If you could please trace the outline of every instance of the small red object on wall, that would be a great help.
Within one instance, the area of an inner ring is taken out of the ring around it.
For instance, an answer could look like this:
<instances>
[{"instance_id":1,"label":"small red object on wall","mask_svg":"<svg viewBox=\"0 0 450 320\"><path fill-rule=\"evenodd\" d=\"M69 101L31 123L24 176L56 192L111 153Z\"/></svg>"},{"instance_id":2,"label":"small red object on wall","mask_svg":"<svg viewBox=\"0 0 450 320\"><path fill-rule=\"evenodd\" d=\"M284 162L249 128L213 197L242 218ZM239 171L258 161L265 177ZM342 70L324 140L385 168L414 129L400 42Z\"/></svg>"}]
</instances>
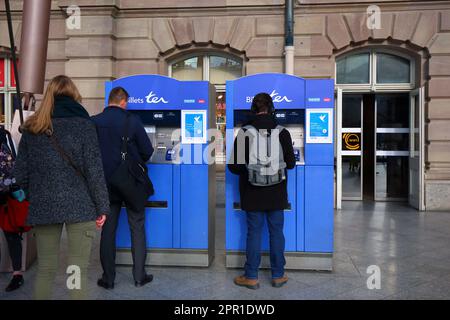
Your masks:
<instances>
[{"instance_id":1,"label":"small red object on wall","mask_svg":"<svg viewBox=\"0 0 450 320\"><path fill-rule=\"evenodd\" d=\"M0 88L5 86L5 61L4 59L0 59Z\"/></svg>"},{"instance_id":2,"label":"small red object on wall","mask_svg":"<svg viewBox=\"0 0 450 320\"><path fill-rule=\"evenodd\" d=\"M11 85L9 86L13 87L16 87L16 81L14 73L14 67L12 61L10 63L10 73ZM17 61L17 65L19 66L19 61Z\"/></svg>"}]
</instances>

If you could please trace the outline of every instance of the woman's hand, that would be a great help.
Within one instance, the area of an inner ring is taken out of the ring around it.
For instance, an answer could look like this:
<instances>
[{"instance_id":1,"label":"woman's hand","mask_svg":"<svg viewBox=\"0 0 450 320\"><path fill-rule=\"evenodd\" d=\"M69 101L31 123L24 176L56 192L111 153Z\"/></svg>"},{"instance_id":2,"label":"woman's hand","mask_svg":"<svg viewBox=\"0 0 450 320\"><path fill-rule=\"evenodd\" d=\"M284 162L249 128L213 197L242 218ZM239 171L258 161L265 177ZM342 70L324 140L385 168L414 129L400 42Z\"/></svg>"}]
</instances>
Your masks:
<instances>
[{"instance_id":1,"label":"woman's hand","mask_svg":"<svg viewBox=\"0 0 450 320\"><path fill-rule=\"evenodd\" d=\"M103 226L106 220L106 215L102 215L100 216L96 219L96 223L97 229L101 229Z\"/></svg>"}]
</instances>

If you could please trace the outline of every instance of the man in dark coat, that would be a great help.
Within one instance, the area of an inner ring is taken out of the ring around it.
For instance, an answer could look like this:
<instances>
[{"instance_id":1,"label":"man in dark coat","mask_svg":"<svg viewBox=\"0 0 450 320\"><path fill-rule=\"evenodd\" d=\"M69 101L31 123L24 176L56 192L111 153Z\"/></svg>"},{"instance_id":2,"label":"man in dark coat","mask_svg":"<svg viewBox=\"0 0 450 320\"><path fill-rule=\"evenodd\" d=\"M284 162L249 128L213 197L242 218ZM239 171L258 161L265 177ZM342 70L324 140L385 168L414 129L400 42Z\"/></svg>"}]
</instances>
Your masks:
<instances>
[{"instance_id":1,"label":"man in dark coat","mask_svg":"<svg viewBox=\"0 0 450 320\"><path fill-rule=\"evenodd\" d=\"M129 95L122 87L115 87L110 93L107 108L100 114L93 117L97 130L103 162L104 171L110 197L110 215L103 227L100 246L100 257L104 273L98 281L98 285L107 289L114 289L115 271L116 241L116 232L123 199L109 184L109 180L121 162L121 146L127 118L129 122L128 129L129 142L127 152L144 167L151 156L154 150L139 117L131 114L126 111ZM152 281L153 276L146 274L145 267L146 255L145 212L136 212L127 207L127 213L131 234L133 266L133 276L137 287L142 286Z\"/></svg>"},{"instance_id":2,"label":"man in dark coat","mask_svg":"<svg viewBox=\"0 0 450 320\"><path fill-rule=\"evenodd\" d=\"M284 220L284 210L288 207L287 186L286 179L277 184L269 186L254 186L248 180L248 174L247 165L249 161L249 141L245 126L250 125L256 129L271 132L278 126L274 116L274 108L271 96L266 93L260 93L253 98L252 109L255 117L239 131L235 141L231 160L227 167L234 174L239 175L239 186L241 206L242 210L246 211L247 221L247 240L245 274L234 279L235 285L244 286L251 289L259 289L258 273L261 257L261 234L265 216L268 222L270 237L270 257L272 273L272 285L279 288L286 283L288 279L284 273L285 257L284 259L285 240L283 232ZM294 169L296 162L290 133L284 127L278 134L280 146L282 150L287 169ZM245 161L240 161L239 155L245 154ZM276 151L272 156L277 156ZM244 140L244 143L237 143Z\"/></svg>"}]
</instances>

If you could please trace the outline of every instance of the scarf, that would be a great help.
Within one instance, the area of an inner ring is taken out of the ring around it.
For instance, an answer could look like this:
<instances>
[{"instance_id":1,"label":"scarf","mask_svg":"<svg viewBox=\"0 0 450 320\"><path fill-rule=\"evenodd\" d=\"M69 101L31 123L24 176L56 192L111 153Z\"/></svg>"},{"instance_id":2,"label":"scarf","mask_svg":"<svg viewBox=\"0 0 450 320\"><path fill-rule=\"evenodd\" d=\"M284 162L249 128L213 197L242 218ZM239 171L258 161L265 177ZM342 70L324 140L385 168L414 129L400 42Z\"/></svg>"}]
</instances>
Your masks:
<instances>
[{"instance_id":1,"label":"scarf","mask_svg":"<svg viewBox=\"0 0 450 320\"><path fill-rule=\"evenodd\" d=\"M69 97L65 96L56 96L55 99L54 107L52 115L52 118L64 118L79 117L87 119L91 119L90 118L89 114L84 107L73 99Z\"/></svg>"}]
</instances>

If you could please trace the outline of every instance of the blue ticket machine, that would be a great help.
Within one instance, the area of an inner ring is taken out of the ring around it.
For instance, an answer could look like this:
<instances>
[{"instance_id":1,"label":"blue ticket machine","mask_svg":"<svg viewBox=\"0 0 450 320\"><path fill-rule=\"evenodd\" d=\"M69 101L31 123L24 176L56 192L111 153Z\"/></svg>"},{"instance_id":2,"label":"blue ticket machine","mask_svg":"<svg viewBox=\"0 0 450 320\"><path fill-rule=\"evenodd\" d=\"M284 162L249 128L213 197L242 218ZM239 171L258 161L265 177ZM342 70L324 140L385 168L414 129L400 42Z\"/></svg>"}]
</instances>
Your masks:
<instances>
[{"instance_id":1,"label":"blue ticket machine","mask_svg":"<svg viewBox=\"0 0 450 320\"><path fill-rule=\"evenodd\" d=\"M279 123L290 131L297 160L295 169L288 170L287 178L289 207L285 211L286 265L287 269L332 270L334 206L334 156L333 133L334 83L333 79L305 79L283 74L257 74L230 81L226 83L227 102L226 117L227 135L226 139L227 162L230 158L234 140L240 127L252 116L250 110L252 99L257 93L266 92L272 96L276 110L275 116ZM238 181L239 177L226 170L226 267L242 267L245 262L246 232L246 216L240 207ZM265 226L262 250L267 252L263 254L261 266L266 267L270 266L268 257L269 241L267 226Z\"/></svg>"},{"instance_id":2,"label":"blue ticket machine","mask_svg":"<svg viewBox=\"0 0 450 320\"><path fill-rule=\"evenodd\" d=\"M122 86L129 92L128 110L139 116L155 150L147 165L149 174L154 186L155 194L149 198L145 212L146 218L146 234L148 253L146 264L150 265L209 266L214 256L215 187L215 161L210 161L214 155L208 140L208 128L215 128L215 91L212 85L204 81L181 81L158 75L136 75L122 78L106 83L106 99L113 87ZM117 264L131 264L131 239L125 210L122 211L117 232Z\"/></svg>"}]
</instances>

